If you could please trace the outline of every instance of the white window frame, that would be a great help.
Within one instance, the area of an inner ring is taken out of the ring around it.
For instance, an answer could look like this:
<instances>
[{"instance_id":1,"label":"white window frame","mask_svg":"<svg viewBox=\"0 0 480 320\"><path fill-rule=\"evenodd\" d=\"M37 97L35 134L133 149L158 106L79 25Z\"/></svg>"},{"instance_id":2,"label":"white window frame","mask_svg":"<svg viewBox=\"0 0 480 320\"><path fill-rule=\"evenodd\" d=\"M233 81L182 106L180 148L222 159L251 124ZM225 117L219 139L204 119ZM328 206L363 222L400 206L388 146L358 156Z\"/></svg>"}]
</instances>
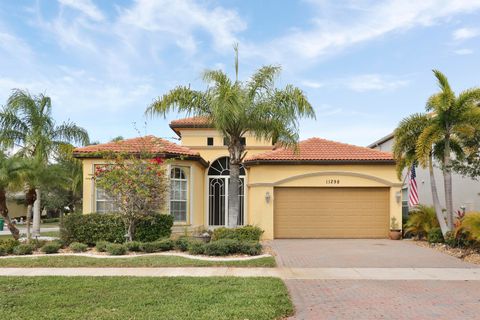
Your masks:
<instances>
[{"instance_id":1,"label":"white window frame","mask_svg":"<svg viewBox=\"0 0 480 320\"><path fill-rule=\"evenodd\" d=\"M187 224L189 219L189 210L188 206L189 200L189 176L183 167L179 166L171 166L169 171L170 175L170 187L169 208L169 212L174 218L174 223L181 224ZM172 202L181 202L185 203L185 220L175 220L175 216L172 212ZM181 182L185 182L186 186L184 190L180 189L179 192L184 192L184 199L182 199L182 196L179 196L179 199L174 199L172 198L175 193L171 186L173 181ZM185 179L172 177L172 172L177 169L181 171Z\"/></svg>"}]
</instances>

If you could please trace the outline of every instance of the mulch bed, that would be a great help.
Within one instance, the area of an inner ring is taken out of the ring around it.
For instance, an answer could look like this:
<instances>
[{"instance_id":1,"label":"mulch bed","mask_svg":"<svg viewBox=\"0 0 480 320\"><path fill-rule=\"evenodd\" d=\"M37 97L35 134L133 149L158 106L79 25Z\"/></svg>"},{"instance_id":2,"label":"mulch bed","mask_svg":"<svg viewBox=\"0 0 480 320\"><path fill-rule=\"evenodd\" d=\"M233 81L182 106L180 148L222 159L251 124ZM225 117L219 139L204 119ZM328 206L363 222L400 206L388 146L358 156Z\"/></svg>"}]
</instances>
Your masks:
<instances>
[{"instance_id":1,"label":"mulch bed","mask_svg":"<svg viewBox=\"0 0 480 320\"><path fill-rule=\"evenodd\" d=\"M480 253L478 250L469 248L454 248L442 243L436 243L432 244L425 241L414 241L417 245L434 249L443 253L445 253L460 259L466 262L476 264L480 264Z\"/></svg>"}]
</instances>

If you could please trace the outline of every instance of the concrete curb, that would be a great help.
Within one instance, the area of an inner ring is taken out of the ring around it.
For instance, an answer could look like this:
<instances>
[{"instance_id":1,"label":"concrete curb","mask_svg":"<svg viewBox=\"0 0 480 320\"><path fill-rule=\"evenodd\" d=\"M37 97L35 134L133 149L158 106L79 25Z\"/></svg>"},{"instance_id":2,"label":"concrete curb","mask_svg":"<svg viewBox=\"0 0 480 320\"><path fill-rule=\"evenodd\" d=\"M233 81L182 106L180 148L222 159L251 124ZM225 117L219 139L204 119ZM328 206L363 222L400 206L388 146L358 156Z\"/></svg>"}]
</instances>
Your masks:
<instances>
[{"instance_id":1,"label":"concrete curb","mask_svg":"<svg viewBox=\"0 0 480 320\"><path fill-rule=\"evenodd\" d=\"M0 268L0 276L124 276L147 277L175 277L179 276L196 277L230 276L235 277L274 277L286 280L376 280L385 281L412 280L417 281L421 280L438 281L480 281L480 269L462 268L257 268L213 267L185 267L181 268L169 267L167 268Z\"/></svg>"}]
</instances>

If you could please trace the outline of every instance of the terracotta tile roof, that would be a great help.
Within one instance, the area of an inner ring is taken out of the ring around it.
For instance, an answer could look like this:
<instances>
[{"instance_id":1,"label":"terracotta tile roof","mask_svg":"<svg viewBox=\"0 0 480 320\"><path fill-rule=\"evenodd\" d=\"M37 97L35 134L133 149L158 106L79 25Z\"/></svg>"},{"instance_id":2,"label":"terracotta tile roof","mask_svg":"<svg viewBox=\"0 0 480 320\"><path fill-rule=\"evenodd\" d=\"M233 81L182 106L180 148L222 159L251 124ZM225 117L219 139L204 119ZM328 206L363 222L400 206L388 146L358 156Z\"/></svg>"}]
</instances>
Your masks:
<instances>
[{"instance_id":1,"label":"terracotta tile roof","mask_svg":"<svg viewBox=\"0 0 480 320\"><path fill-rule=\"evenodd\" d=\"M144 152L158 154L200 157L199 153L195 152L188 148L176 144L166 140L150 135L144 137L140 137L101 144L82 147L74 149L74 156L79 157L102 153L103 152L113 152L140 153Z\"/></svg>"},{"instance_id":2,"label":"terracotta tile roof","mask_svg":"<svg viewBox=\"0 0 480 320\"><path fill-rule=\"evenodd\" d=\"M311 138L306 140L299 142L298 149L298 153L291 149L281 148L248 157L245 161L246 163L263 162L330 162L328 161L337 162L366 162L370 161L377 162L393 162L393 155L387 152L383 152L364 147L361 147L319 138Z\"/></svg>"},{"instance_id":3,"label":"terracotta tile roof","mask_svg":"<svg viewBox=\"0 0 480 320\"><path fill-rule=\"evenodd\" d=\"M173 128L187 128L191 127L194 128L198 127L209 128L213 128L213 125L211 125L209 119L206 117L201 116L197 116L195 117L191 117L174 120L170 122L170 127Z\"/></svg>"}]
</instances>

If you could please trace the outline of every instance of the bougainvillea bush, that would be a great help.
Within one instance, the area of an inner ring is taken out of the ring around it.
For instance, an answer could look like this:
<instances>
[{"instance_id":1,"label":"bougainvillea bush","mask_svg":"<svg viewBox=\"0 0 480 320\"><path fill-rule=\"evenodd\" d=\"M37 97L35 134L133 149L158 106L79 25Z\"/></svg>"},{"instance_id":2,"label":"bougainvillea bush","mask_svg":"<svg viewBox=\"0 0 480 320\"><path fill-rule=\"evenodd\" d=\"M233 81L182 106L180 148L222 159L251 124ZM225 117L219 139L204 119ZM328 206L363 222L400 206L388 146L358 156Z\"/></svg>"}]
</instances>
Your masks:
<instances>
[{"instance_id":1,"label":"bougainvillea bush","mask_svg":"<svg viewBox=\"0 0 480 320\"><path fill-rule=\"evenodd\" d=\"M94 178L98 187L102 189L114 199L115 199L118 210L128 227L127 233L130 241L134 238L136 224L140 218L164 211L168 197L169 182L166 168L166 164L161 158L157 158L147 155L114 155L109 159L114 159L109 164L96 167Z\"/></svg>"}]
</instances>

